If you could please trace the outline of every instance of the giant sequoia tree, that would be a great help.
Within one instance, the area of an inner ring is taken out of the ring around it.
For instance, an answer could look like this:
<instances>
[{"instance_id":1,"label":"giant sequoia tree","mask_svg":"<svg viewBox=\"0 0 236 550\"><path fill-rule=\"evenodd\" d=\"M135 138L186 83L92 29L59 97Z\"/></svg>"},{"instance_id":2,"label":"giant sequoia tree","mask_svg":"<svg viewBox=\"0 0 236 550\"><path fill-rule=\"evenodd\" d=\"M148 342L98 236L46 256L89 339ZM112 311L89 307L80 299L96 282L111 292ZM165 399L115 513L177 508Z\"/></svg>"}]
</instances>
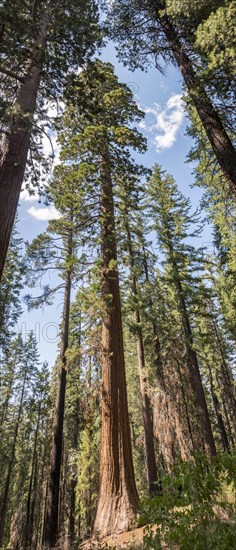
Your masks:
<instances>
[{"instance_id":1,"label":"giant sequoia tree","mask_svg":"<svg viewBox=\"0 0 236 550\"><path fill-rule=\"evenodd\" d=\"M62 144L62 156L71 162L81 162L86 172L88 196L88 202L93 209L93 216L98 212L99 228L102 311L102 331L101 352L102 374L102 438L100 472L100 486L94 531L103 535L128 529L131 525L137 510L137 494L134 477L132 458L126 389L121 310L117 257L117 241L115 223L114 196L117 178L126 173L134 174L140 170L130 157L130 147L140 151L144 150L145 142L136 129L131 129L129 125L143 116L133 100L131 91L124 85L119 84L111 65L97 61L89 64L86 70L81 73L67 94L70 98L62 123L60 137Z\"/></svg>"},{"instance_id":2,"label":"giant sequoia tree","mask_svg":"<svg viewBox=\"0 0 236 550\"><path fill-rule=\"evenodd\" d=\"M137 67L143 67L148 64L150 55L154 58L158 68L158 56L162 56L165 61L171 61L178 66L181 73L190 98L197 111L213 150L223 173L227 179L233 196L236 197L236 152L229 136L226 131L221 118L205 88L207 84L201 77L201 65L198 48L194 46L193 36L196 29L196 25L207 17L212 8L212 3L206 5L194 10L189 9L190 13L183 8L185 3L177 2L174 6L167 1L152 1L142 2L138 0L133 0L127 4L125 0L112 3L109 9L110 13L110 30L115 40L119 42L119 55L133 70Z\"/></svg>"},{"instance_id":3,"label":"giant sequoia tree","mask_svg":"<svg viewBox=\"0 0 236 550\"><path fill-rule=\"evenodd\" d=\"M43 179L48 162L42 153L42 136L48 128L58 132L60 159L44 192L59 214L27 248L26 262L20 256L22 241L13 235L2 277L0 295L0 547L27 550L76 547L91 534L98 538L128 530L135 525L139 501L135 482L142 497L159 490L160 494L146 500L147 523L152 523L144 548L193 546L229 548L235 547L235 514L233 509L235 474L234 453L236 441L235 350L236 333L235 254L235 153L232 142L234 120L232 106L235 77L234 32L235 0L113 0L106 2L108 17L104 26L119 42L119 55L133 69L147 66L154 57L157 68L161 57L179 68L188 94L185 103L192 124L188 131L196 142L189 155L197 163L196 183L206 189L202 202L213 224L214 253L206 258L205 249L195 247L195 239L201 236L200 214L192 213L190 201L183 196L173 178L156 165L151 173L131 157L146 151L146 142L135 126L143 117L128 87L117 80L112 64L90 59L100 41L97 0L23 0L0 1L1 92L0 97L1 132L0 189L0 276L6 253L23 178L32 191ZM24 299L32 307L51 305L56 291L63 293L58 356L49 384L48 364L39 365L36 341L32 334L24 341L16 328L23 310L20 299L25 275L27 284L35 290ZM50 109L62 101L64 111L50 124ZM78 291L71 308L74 286Z\"/></svg>"},{"instance_id":4,"label":"giant sequoia tree","mask_svg":"<svg viewBox=\"0 0 236 550\"><path fill-rule=\"evenodd\" d=\"M2 59L0 67L0 74L2 78L1 106L2 122L1 130L3 137L1 141L0 184L0 276L1 276L9 243L20 193L25 171L37 104L45 100L59 99L68 70L76 70L78 66L88 59L94 51L94 45L98 38L97 23L97 12L95 3L91 0L74 1L56 2L49 0L27 1L20 5L12 0L6 0L0 8L2 17L1 30L1 41Z\"/></svg>"}]
</instances>

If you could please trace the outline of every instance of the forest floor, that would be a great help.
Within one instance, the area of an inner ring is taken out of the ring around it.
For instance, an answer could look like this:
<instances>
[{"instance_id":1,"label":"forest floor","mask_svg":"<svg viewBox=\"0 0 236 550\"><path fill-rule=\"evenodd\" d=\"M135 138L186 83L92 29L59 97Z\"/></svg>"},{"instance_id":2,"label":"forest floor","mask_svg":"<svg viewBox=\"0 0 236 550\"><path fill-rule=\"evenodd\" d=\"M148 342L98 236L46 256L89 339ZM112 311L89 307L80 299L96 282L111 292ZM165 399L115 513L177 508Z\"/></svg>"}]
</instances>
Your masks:
<instances>
[{"instance_id":1,"label":"forest floor","mask_svg":"<svg viewBox=\"0 0 236 550\"><path fill-rule=\"evenodd\" d=\"M118 534L111 535L105 538L100 540L94 539L90 539L86 541L79 546L79 549L84 550L96 550L109 548L118 549L133 549L142 550L143 546L144 527L140 527L132 530L132 531L125 532Z\"/></svg>"},{"instance_id":2,"label":"forest floor","mask_svg":"<svg viewBox=\"0 0 236 550\"><path fill-rule=\"evenodd\" d=\"M101 540L94 539L90 539L86 541L79 546L79 550L103 550L107 549L120 550L143 550L143 539L145 532L145 526L131 530L131 531L125 532L118 534L111 535ZM167 550L167 547L164 543L162 548Z\"/></svg>"},{"instance_id":3,"label":"forest floor","mask_svg":"<svg viewBox=\"0 0 236 550\"><path fill-rule=\"evenodd\" d=\"M149 529L155 533L156 528L155 526L147 525L146 526L138 527L130 531L118 534L114 534L102 539L91 538L85 541L79 546L78 550L140 550L144 549L143 539L145 534L147 534ZM214 508L215 515L222 524L232 524L232 519L229 514L223 507L219 505L215 505ZM161 550L170 550L170 546L161 541ZM179 550L179 545L171 545L171 550Z\"/></svg>"},{"instance_id":4,"label":"forest floor","mask_svg":"<svg viewBox=\"0 0 236 550\"><path fill-rule=\"evenodd\" d=\"M157 527L149 525L145 525L145 526L132 529L131 531L127 531L122 533L111 535L102 539L91 538L91 539L85 541L79 546L79 550L140 550L144 550L143 538L148 532L150 528L154 533ZM227 511L221 506L215 504L214 509L215 515L222 524L232 524L232 519ZM162 542L161 547L162 550L170 550L170 546ZM171 545L171 550L179 550L179 545Z\"/></svg>"}]
</instances>

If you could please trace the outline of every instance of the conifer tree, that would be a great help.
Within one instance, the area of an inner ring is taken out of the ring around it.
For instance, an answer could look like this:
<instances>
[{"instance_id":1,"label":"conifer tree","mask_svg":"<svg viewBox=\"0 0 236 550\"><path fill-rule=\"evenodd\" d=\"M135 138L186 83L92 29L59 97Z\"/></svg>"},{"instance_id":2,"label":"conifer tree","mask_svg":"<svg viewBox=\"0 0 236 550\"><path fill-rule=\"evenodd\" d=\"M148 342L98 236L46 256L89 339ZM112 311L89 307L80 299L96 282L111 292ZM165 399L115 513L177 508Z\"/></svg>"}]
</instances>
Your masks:
<instances>
[{"instance_id":1,"label":"conifer tree","mask_svg":"<svg viewBox=\"0 0 236 550\"><path fill-rule=\"evenodd\" d=\"M194 347L192 330L188 308L188 294L187 289L192 287L192 292L197 290L197 273L201 267L201 262L199 256L192 245L186 244L185 239L190 235L196 237L200 230L191 231L190 226L194 221L194 217L190 215L190 204L188 200L184 198L178 190L173 178L161 174L160 168L156 165L149 181L149 195L152 200L151 212L154 220L154 224L160 245L165 252L168 266L168 277L174 288L184 336L189 374L190 381L192 389L198 408L199 419L201 423L204 442L206 452L214 455L216 451L200 372L198 360Z\"/></svg>"},{"instance_id":2,"label":"conifer tree","mask_svg":"<svg viewBox=\"0 0 236 550\"><path fill-rule=\"evenodd\" d=\"M60 480L62 457L63 428L65 404L67 363L66 356L69 339L69 327L71 296L72 285L77 280L78 268L77 250L80 242L78 234L81 222L80 215L83 193L77 185L78 172L66 166L59 166L55 171L55 177L49 191L60 216L58 220L53 220L49 223L47 232L38 236L28 247L27 254L29 265L28 275L31 286L35 285L40 277L53 270L57 270L62 282L52 288L46 285L42 294L36 297L26 296L29 307L38 307L44 303L51 303L52 298L59 289L63 289L63 306L60 336L60 347L58 363L58 373L57 390L54 415L53 436L50 469L50 477L47 495L47 503L44 532L45 542L49 547L55 544L58 533Z\"/></svg>"},{"instance_id":3,"label":"conifer tree","mask_svg":"<svg viewBox=\"0 0 236 550\"><path fill-rule=\"evenodd\" d=\"M204 209L208 219L213 226L214 266L214 270L212 267L212 278L220 306L226 329L231 333L231 338L235 341L236 336L235 332L236 318L236 303L235 286L236 268L235 255L236 247L235 203L230 195L227 182L214 161L213 155L207 142L204 130L196 114L196 111L189 105L191 125L187 132L195 139L195 144L191 149L188 157L190 161L195 163L195 184L199 186L205 191L201 201L201 205Z\"/></svg>"},{"instance_id":4,"label":"conifer tree","mask_svg":"<svg viewBox=\"0 0 236 550\"><path fill-rule=\"evenodd\" d=\"M206 376L209 381L208 385L210 390L222 446L225 451L234 444L236 403L234 393L234 377L231 364L232 350L232 344L227 334L223 329L222 323L216 305L217 305L216 296L214 298L214 285L211 289L212 294L204 305L199 301L195 313L196 319L194 325L194 331L196 344L201 363L206 372Z\"/></svg>"},{"instance_id":5,"label":"conifer tree","mask_svg":"<svg viewBox=\"0 0 236 550\"><path fill-rule=\"evenodd\" d=\"M100 375L97 380L97 370L94 359L88 355L86 366L84 357L83 368L86 369L83 378L83 392L82 401L84 410L82 419L80 436L78 460L78 478L76 488L76 501L79 512L79 529L81 538L91 536L92 528L96 511L99 477L99 470L97 460L99 449L101 430L100 389Z\"/></svg>"},{"instance_id":6,"label":"conifer tree","mask_svg":"<svg viewBox=\"0 0 236 550\"><path fill-rule=\"evenodd\" d=\"M20 6L13 0L6 0L1 7L2 17L2 62L0 68L0 74L4 75L2 84L3 104L3 138L1 144L0 189L0 277L1 277L12 230L25 170L37 105L40 99L42 111L42 100L48 99L59 98L65 83L67 72L73 70L77 70L78 66L88 59L94 51L95 45L99 38L97 23L97 8L93 0L71 1L63 2L63 6L50 0L33 1L29 0ZM10 98L10 106L8 101L9 89L9 80L13 83Z\"/></svg>"},{"instance_id":7,"label":"conifer tree","mask_svg":"<svg viewBox=\"0 0 236 550\"><path fill-rule=\"evenodd\" d=\"M18 235L16 231L14 231L10 245L1 283L0 292L0 345L1 353L7 353L10 342L15 335L15 327L18 319L21 313L20 293L23 287L23 276L26 268L23 256L23 241Z\"/></svg>"},{"instance_id":8,"label":"conifer tree","mask_svg":"<svg viewBox=\"0 0 236 550\"><path fill-rule=\"evenodd\" d=\"M5 418L4 433L5 437L8 436L8 457L3 478L1 505L0 516L0 543L2 546L8 510L8 504L16 456L18 441L20 433L23 414L26 403L30 401L33 387L37 375L38 361L36 342L32 334L30 334L28 340L24 343L20 335L15 342L16 352L16 365L14 375L14 393ZM14 403L14 397L17 403Z\"/></svg>"},{"instance_id":9,"label":"conifer tree","mask_svg":"<svg viewBox=\"0 0 236 550\"><path fill-rule=\"evenodd\" d=\"M67 539L72 544L90 535L95 515L98 488L99 468L98 459L101 429L100 386L101 382L98 343L100 336L101 323L100 322L101 312L96 310L96 305L99 301L92 289L95 285L95 278L89 283L90 274L88 272L83 278L82 284L71 307L71 313L69 347L67 353L67 384L65 410L64 452L62 477L64 481L63 497L61 499L61 511L60 542L66 544Z\"/></svg>"},{"instance_id":10,"label":"conifer tree","mask_svg":"<svg viewBox=\"0 0 236 550\"><path fill-rule=\"evenodd\" d=\"M170 471L178 456L185 460L190 460L190 450L195 449L192 434L193 428L190 422L190 412L186 397L188 393L186 386L186 367L183 352L184 343L179 329L175 301L163 274L158 267L157 258L150 250L150 245L145 238L145 231L149 232L146 222L148 215L142 204L140 211L131 212L133 246L135 253L135 269L138 286L138 302L134 304L132 299L126 299L125 311L129 312L138 307L141 314L142 322L141 326L145 353L146 369L146 377L148 373L152 410L153 432L159 473L163 469ZM135 330L129 315L126 321L131 331ZM145 230L142 225L145 218ZM123 244L122 251L126 248Z\"/></svg>"},{"instance_id":11,"label":"conifer tree","mask_svg":"<svg viewBox=\"0 0 236 550\"><path fill-rule=\"evenodd\" d=\"M143 138L136 129L132 130L129 125L143 116L135 104L130 90L124 85L119 84L111 65L97 61L88 65L73 84L73 89L68 90L68 104L62 123L60 138L62 145L62 155L71 162L82 162L87 172L88 190L96 189L99 206L98 212L100 225L101 261L101 291L103 307L101 359L102 367L102 435L100 473L100 486L94 530L102 535L129 528L137 510L137 494L134 477L128 416L121 314L121 308L117 261L117 245L114 209L114 187L116 178L122 174L139 170L130 158L129 147L143 151L145 146Z\"/></svg>"},{"instance_id":12,"label":"conifer tree","mask_svg":"<svg viewBox=\"0 0 236 550\"><path fill-rule=\"evenodd\" d=\"M200 77L201 67L200 58L196 59L199 49L194 47L193 40L189 39L189 34L192 38L195 29L193 23L195 16L195 25L202 22L205 15L201 15L202 5L191 14L191 8L186 12L185 2L170 3L166 1L155 1L151 0L144 3L137 0L133 0L128 4L123 0L113 3L108 7L109 17L109 25L112 36L119 44L119 55L133 70L137 67L145 68L150 62L150 54L155 61L156 65L159 69L159 56L163 57L165 61L172 61L177 65L181 73L190 98L196 109L212 148L223 173L228 181L230 190L235 200L236 194L236 174L235 170L236 160L236 152L232 142L225 128L224 124L209 95L206 90L205 81ZM182 20L179 14L182 10ZM188 25L190 19L190 30Z\"/></svg>"},{"instance_id":13,"label":"conifer tree","mask_svg":"<svg viewBox=\"0 0 236 550\"><path fill-rule=\"evenodd\" d=\"M26 504L26 514L25 523L22 535L24 542L24 550L32 548L38 534L38 527L37 523L40 517L41 512L40 507L42 503L42 498L40 498L40 483L41 479L40 472L40 463L45 458L40 456L40 451L45 455L45 448L47 444L47 431L50 401L49 384L49 372L47 363L44 363L41 368L38 374L37 385L34 386L34 406L33 417L35 420L35 426L32 441L32 456L30 465Z\"/></svg>"},{"instance_id":14,"label":"conifer tree","mask_svg":"<svg viewBox=\"0 0 236 550\"><path fill-rule=\"evenodd\" d=\"M142 407L142 414L144 431L145 453L147 469L148 487L150 493L154 493L158 491L158 481L154 443L151 403L148 388L148 380L146 367L145 352L141 311L142 307L141 304L142 300L138 282L138 276L140 269L137 265L137 261L135 253L131 225L133 210L138 210L139 195L138 191L139 183L136 177L133 182L126 177L125 181L120 183L121 188L120 193L120 217L123 224L125 235L121 247L127 248L128 262L130 273L131 295L131 308L134 312L134 318L133 329L136 335L138 368L140 384L140 392ZM132 192L133 186L135 187L133 194Z\"/></svg>"}]
</instances>

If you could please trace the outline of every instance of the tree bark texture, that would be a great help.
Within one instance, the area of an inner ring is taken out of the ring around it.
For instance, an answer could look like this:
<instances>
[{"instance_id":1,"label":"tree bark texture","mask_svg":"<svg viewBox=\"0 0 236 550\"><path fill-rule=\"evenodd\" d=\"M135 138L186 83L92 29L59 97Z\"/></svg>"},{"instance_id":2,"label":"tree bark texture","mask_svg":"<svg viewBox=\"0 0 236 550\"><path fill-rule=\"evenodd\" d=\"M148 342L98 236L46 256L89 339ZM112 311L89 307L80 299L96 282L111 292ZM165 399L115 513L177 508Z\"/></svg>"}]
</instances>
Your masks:
<instances>
[{"instance_id":1,"label":"tree bark texture","mask_svg":"<svg viewBox=\"0 0 236 550\"><path fill-rule=\"evenodd\" d=\"M226 360L224 349L221 339L221 336L216 321L213 321L213 328L216 338L217 344L221 357L221 374L220 378L222 383L223 389L223 402L227 405L228 411L229 416L235 433L236 435L236 405L235 392L234 381L232 373Z\"/></svg>"},{"instance_id":2,"label":"tree bark texture","mask_svg":"<svg viewBox=\"0 0 236 550\"><path fill-rule=\"evenodd\" d=\"M217 420L219 431L220 432L223 449L225 451L229 451L229 443L226 430L220 408L220 404L215 390L213 378L212 369L210 365L208 367L211 395Z\"/></svg>"},{"instance_id":3,"label":"tree bark texture","mask_svg":"<svg viewBox=\"0 0 236 550\"><path fill-rule=\"evenodd\" d=\"M158 485L156 461L155 455L154 440L152 415L151 404L148 392L148 381L145 372L145 356L142 331L140 310L136 304L135 317L137 330L136 335L137 349L138 367L140 383L140 392L142 408L142 417L144 432L144 438L146 462L147 469L148 489L150 494L153 493L158 492ZM126 214L125 226L127 235L129 259L132 284L132 293L136 301L138 297L137 280L135 270L132 240L127 209Z\"/></svg>"},{"instance_id":4,"label":"tree bark texture","mask_svg":"<svg viewBox=\"0 0 236 550\"><path fill-rule=\"evenodd\" d=\"M130 529L137 511L138 497L135 483L132 456L126 385L120 298L117 264L113 195L109 155L107 151L102 155L100 176L101 180L101 193L100 200L101 210L102 272L102 289L104 309L102 327L102 436L100 466L100 484L96 515L93 529L94 533L105 536L111 533L117 533Z\"/></svg>"},{"instance_id":5,"label":"tree bark texture","mask_svg":"<svg viewBox=\"0 0 236 550\"><path fill-rule=\"evenodd\" d=\"M35 433L33 454L32 461L31 469L29 486L27 500L27 504L25 534L24 550L31 549L32 547L33 528L34 518L35 492L34 494L33 487L35 479L35 475L37 475L37 453L38 437L41 415L41 400L39 406L36 429Z\"/></svg>"},{"instance_id":6,"label":"tree bark texture","mask_svg":"<svg viewBox=\"0 0 236 550\"><path fill-rule=\"evenodd\" d=\"M40 84L42 65L46 45L47 31L49 20L48 14L44 14L38 34L32 49L32 54L26 65L23 77L23 81L19 86L14 107L15 113L14 120L2 140L1 147L0 172L0 280L2 274L15 218L24 176L29 148L34 114L36 107L37 96Z\"/></svg>"},{"instance_id":7,"label":"tree bark texture","mask_svg":"<svg viewBox=\"0 0 236 550\"><path fill-rule=\"evenodd\" d=\"M177 264L174 256L174 252L170 237L169 238L169 252L172 265L175 286L181 320L184 334L187 357L187 361L191 387L198 407L199 419L201 426L205 449L207 454L214 455L216 454L216 450L209 415L205 396L200 371L197 356L195 351L193 348L193 342L192 333L185 301L184 294Z\"/></svg>"},{"instance_id":8,"label":"tree bark texture","mask_svg":"<svg viewBox=\"0 0 236 550\"><path fill-rule=\"evenodd\" d=\"M69 327L71 288L71 272L69 269L66 274L64 299L62 323L61 334L60 361L58 373L57 392L55 408L55 412L53 430L53 441L51 453L50 468L50 476L47 497L47 504L44 531L44 538L46 547L53 547L56 543L58 527L60 483L62 456L63 428L64 420L65 399L66 385L66 352L68 347ZM72 243L72 237L70 239Z\"/></svg>"},{"instance_id":9,"label":"tree bark texture","mask_svg":"<svg viewBox=\"0 0 236 550\"><path fill-rule=\"evenodd\" d=\"M161 353L161 347L158 328L154 313L154 305L150 291L149 302L149 307L152 320L153 340L153 345L155 361L156 374L158 383L163 390L166 391L163 365ZM148 265L145 250L144 244L142 245L143 255L143 264L145 275L145 279L148 284L149 282L149 278Z\"/></svg>"},{"instance_id":10,"label":"tree bark texture","mask_svg":"<svg viewBox=\"0 0 236 550\"><path fill-rule=\"evenodd\" d=\"M193 103L197 111L213 150L223 173L228 181L231 192L236 201L236 151L222 123L220 118L197 75L194 70L191 60L184 51L184 47L179 38L177 32L167 14L160 15L159 9L163 11L163 6L161 2L157 2L152 17L159 21L181 73L189 93L189 96Z\"/></svg>"},{"instance_id":11,"label":"tree bark texture","mask_svg":"<svg viewBox=\"0 0 236 550\"><path fill-rule=\"evenodd\" d=\"M27 376L27 371L26 369L23 381L21 393L19 406L17 419L14 434L14 438L10 458L5 486L1 508L0 515L0 549L2 546L3 540L6 520L7 512L7 506L10 486L12 474L15 458L15 454L21 417L23 408L23 402L25 393Z\"/></svg>"}]
</instances>

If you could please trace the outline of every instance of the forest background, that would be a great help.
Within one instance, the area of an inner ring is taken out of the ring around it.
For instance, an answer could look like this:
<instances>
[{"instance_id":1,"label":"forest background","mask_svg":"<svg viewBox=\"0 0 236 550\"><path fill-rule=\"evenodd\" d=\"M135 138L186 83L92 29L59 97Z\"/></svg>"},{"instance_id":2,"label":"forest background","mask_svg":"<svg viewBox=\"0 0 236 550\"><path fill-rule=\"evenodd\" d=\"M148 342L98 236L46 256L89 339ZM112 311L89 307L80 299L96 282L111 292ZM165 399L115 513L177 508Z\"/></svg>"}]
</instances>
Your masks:
<instances>
[{"instance_id":1,"label":"forest background","mask_svg":"<svg viewBox=\"0 0 236 550\"><path fill-rule=\"evenodd\" d=\"M236 435L235 403L236 249L235 212L236 185L234 140L235 104L235 1L202 2L155 2L107 2L108 20L92 0L69 1L55 7L51 0L26 2L14 13L14 0L8 0L1 6L2 90L0 105L2 118L0 190L0 241L2 270L22 182L21 199L2 278L0 295L1 393L0 398L1 470L0 546L5 549L77 548L79 543L93 534L102 536L131 529L141 509L141 522L148 524L144 544L148 548L160 548L163 541L181 548L228 548L235 543L235 478L234 455ZM24 180L23 171L29 149Z\"/></svg>"}]
</instances>

